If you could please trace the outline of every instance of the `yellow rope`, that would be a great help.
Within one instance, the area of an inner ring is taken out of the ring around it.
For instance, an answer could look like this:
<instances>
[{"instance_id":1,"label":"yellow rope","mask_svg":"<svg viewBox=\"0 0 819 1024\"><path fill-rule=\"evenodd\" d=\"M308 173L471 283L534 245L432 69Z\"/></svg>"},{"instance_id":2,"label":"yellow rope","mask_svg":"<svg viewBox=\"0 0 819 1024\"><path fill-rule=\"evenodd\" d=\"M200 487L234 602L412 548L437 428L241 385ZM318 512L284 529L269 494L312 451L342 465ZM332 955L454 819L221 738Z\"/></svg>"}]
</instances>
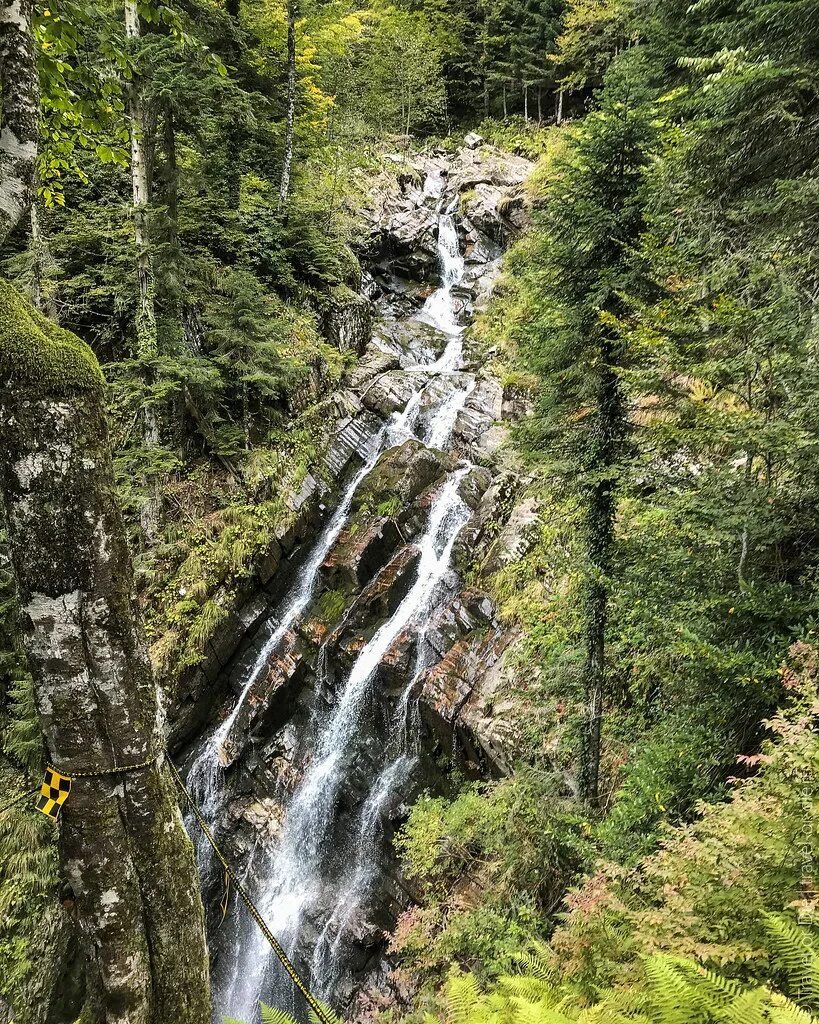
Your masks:
<instances>
[{"instance_id":1,"label":"yellow rope","mask_svg":"<svg viewBox=\"0 0 819 1024\"><path fill-rule=\"evenodd\" d=\"M284 949L272 933L244 887L235 874L215 842L208 826L182 779L175 765L168 758L168 763L175 782L185 797L201 829L228 877L232 881L245 905L296 987L301 993L320 1024L335 1024L322 1005L311 992L288 957Z\"/></svg>"},{"instance_id":2,"label":"yellow rope","mask_svg":"<svg viewBox=\"0 0 819 1024\"><path fill-rule=\"evenodd\" d=\"M112 768L97 769L93 771L77 772L76 771L68 772L55 766L51 763L47 761L47 767L72 781L78 778L89 778L122 773L149 767L165 752L161 750L152 755L147 759L139 763L110 767Z\"/></svg>"}]
</instances>

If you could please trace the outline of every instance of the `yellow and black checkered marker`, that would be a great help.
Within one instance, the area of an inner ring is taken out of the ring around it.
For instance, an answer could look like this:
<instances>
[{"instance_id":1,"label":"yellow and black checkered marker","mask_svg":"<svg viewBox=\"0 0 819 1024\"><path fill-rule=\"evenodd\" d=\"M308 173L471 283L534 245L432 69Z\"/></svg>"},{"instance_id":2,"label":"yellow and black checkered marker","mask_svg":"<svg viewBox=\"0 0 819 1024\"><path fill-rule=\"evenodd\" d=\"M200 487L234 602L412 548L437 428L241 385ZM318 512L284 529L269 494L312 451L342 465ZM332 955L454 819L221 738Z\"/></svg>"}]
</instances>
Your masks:
<instances>
[{"instance_id":1,"label":"yellow and black checkered marker","mask_svg":"<svg viewBox=\"0 0 819 1024\"><path fill-rule=\"evenodd\" d=\"M44 778L36 804L36 808L46 815L55 819L58 817L62 805L69 796L71 785L71 778L61 774L51 767L47 767Z\"/></svg>"}]
</instances>

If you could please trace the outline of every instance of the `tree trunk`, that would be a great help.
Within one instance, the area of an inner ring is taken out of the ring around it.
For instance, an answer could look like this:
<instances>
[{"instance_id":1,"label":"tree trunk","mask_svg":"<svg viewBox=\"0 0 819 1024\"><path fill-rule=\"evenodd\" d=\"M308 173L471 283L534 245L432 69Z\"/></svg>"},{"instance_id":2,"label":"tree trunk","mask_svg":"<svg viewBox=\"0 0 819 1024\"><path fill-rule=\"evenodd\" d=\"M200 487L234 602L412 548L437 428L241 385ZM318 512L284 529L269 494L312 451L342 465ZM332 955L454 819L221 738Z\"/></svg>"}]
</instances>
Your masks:
<instances>
[{"instance_id":1,"label":"tree trunk","mask_svg":"<svg viewBox=\"0 0 819 1024\"><path fill-rule=\"evenodd\" d=\"M541 124L543 119L542 114L542 84L538 82L537 91L537 116L538 124Z\"/></svg>"},{"instance_id":2,"label":"tree trunk","mask_svg":"<svg viewBox=\"0 0 819 1024\"><path fill-rule=\"evenodd\" d=\"M131 173L138 290L138 304L135 318L136 340L136 356L143 363L146 387L150 388L154 380L153 361L158 353L158 342L155 303L155 291L148 217L151 187L151 134L140 88L137 79L132 79L128 86L127 94L131 149ZM141 523L144 533L150 540L158 531L161 507L161 500L157 481L147 481L146 486L147 497L141 513ZM147 396L143 406L143 435L146 448L158 447L161 441L156 406ZM141 34L136 0L125 0L125 26L127 39L138 40Z\"/></svg>"},{"instance_id":3,"label":"tree trunk","mask_svg":"<svg viewBox=\"0 0 819 1024\"><path fill-rule=\"evenodd\" d=\"M157 334L154 301L154 288L148 222L148 208L150 201L150 143L147 132L144 106L139 85L132 80L128 88L128 114L130 121L131 167L135 243L137 254L137 272L139 289L138 308L136 318L137 352L138 358L153 359L157 352ZM125 24L127 38L134 40L140 38L140 28L136 0L125 0Z\"/></svg>"},{"instance_id":4,"label":"tree trunk","mask_svg":"<svg viewBox=\"0 0 819 1024\"><path fill-rule=\"evenodd\" d=\"M50 251L47 239L43 232L39 213L40 213L35 189L32 196L32 203L30 211L32 268L32 299L36 309L55 322L59 319L53 293L49 283L49 279L55 263Z\"/></svg>"},{"instance_id":5,"label":"tree trunk","mask_svg":"<svg viewBox=\"0 0 819 1024\"><path fill-rule=\"evenodd\" d=\"M296 98L296 33L295 29L296 11L296 0L287 0L287 105L285 143L279 201L279 210L286 213L289 195L291 170L293 154Z\"/></svg>"},{"instance_id":6,"label":"tree trunk","mask_svg":"<svg viewBox=\"0 0 819 1024\"><path fill-rule=\"evenodd\" d=\"M0 242L4 239L28 211L31 204L31 189L36 165L39 116L39 92L31 28L32 0L0 0L0 109L2 116L0 123Z\"/></svg>"},{"instance_id":7,"label":"tree trunk","mask_svg":"<svg viewBox=\"0 0 819 1024\"><path fill-rule=\"evenodd\" d=\"M601 732L605 686L605 644L607 624L609 578L614 531L615 508L615 476L618 447L624 431L624 415L619 383L613 367L613 346L609 340L603 338L601 366L596 415L597 421L590 441L586 466L596 481L588 489L584 527L588 565L586 573L584 609L586 718L584 730L581 772L581 788L583 797L590 806L597 807L599 803L599 770L601 750Z\"/></svg>"},{"instance_id":8,"label":"tree trunk","mask_svg":"<svg viewBox=\"0 0 819 1024\"><path fill-rule=\"evenodd\" d=\"M504 81L502 89L503 113L504 120L508 117L507 107L507 95L506 84Z\"/></svg>"},{"instance_id":9,"label":"tree trunk","mask_svg":"<svg viewBox=\"0 0 819 1024\"><path fill-rule=\"evenodd\" d=\"M66 877L73 890L84 942L91 1020L98 1024L202 1024L210 1019L208 964L203 913L191 843L185 832L164 754L164 721L131 589L132 573L115 490L106 422L104 384L95 357L83 342L39 315L5 282L0 281L0 305L5 311L0 334L0 441L4 450L0 481L25 628L24 637L42 727L51 761L67 773L100 772L149 760L151 764L136 770L75 780L62 814L61 851Z\"/></svg>"},{"instance_id":10,"label":"tree trunk","mask_svg":"<svg viewBox=\"0 0 819 1024\"><path fill-rule=\"evenodd\" d=\"M563 111L564 91L562 87L559 89L556 116L556 124L561 125L563 118Z\"/></svg>"}]
</instances>

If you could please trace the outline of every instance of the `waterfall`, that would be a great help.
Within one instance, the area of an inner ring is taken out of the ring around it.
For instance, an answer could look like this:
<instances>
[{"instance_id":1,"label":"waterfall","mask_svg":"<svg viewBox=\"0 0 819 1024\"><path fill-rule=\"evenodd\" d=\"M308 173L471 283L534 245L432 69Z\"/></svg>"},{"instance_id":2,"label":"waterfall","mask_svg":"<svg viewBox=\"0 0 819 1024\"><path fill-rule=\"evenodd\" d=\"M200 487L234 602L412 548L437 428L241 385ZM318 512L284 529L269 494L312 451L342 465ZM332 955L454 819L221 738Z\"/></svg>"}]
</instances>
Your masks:
<instances>
[{"instance_id":1,"label":"waterfall","mask_svg":"<svg viewBox=\"0 0 819 1024\"><path fill-rule=\"evenodd\" d=\"M318 737L313 758L288 807L281 838L264 879L258 906L274 933L286 948L293 951L307 911L320 906L328 847L334 823L333 810L350 759L356 755L362 707L382 659L399 634L410 624L425 622L435 602L438 587L447 572L454 543L469 514L458 492L466 467L451 475L433 506L425 532L419 543L421 554L416 581L391 618L381 626L359 654L344 685L328 722ZM226 1013L245 1021L255 1021L262 982L268 972L269 950L253 921L244 932L246 948L236 950L236 968L223 1001ZM323 978L312 979L318 992L329 995ZM285 998L290 990L287 984L281 994Z\"/></svg>"},{"instance_id":2,"label":"waterfall","mask_svg":"<svg viewBox=\"0 0 819 1024\"><path fill-rule=\"evenodd\" d=\"M271 928L291 955L303 961L299 937L305 931L314 937L312 957L306 965L314 991L330 1001L345 970L345 940L376 889L385 816L408 785L417 762L417 715L413 697L415 684L430 659L425 629L434 611L452 591L450 563L453 546L470 513L458 493L470 466L464 463L443 484L433 502L423 534L416 541L420 554L413 584L390 618L383 622L357 655L345 679L336 682L334 702L328 712L323 703L325 687L317 684L311 755L299 784L289 800L275 850L259 845L246 869L257 903ZM284 599L247 674L232 713L199 747L188 774L188 784L211 822L226 803L224 768L241 753L238 717L274 653L307 608L316 591L321 567L347 522L356 491L384 450L417 435L424 390L439 376L452 374L452 388L421 432L428 446L447 447L458 414L475 386L474 380L456 372L462 364L462 333L452 292L465 273L454 219L448 211L439 216L438 249L442 283L426 301L416 318L437 327L449 340L437 361L405 370L429 375L424 385L380 433L301 568L299 578ZM259 999L299 1013L290 980L281 972L258 928L242 908L237 908L229 961L220 965L214 978L215 1020L225 1015L253 1024L259 1020ZM379 757L364 778L366 789L348 835L336 836L337 802L351 764L361 771L360 745L364 720L377 686L379 666L396 639L409 627L416 640L415 662L394 709ZM210 851L196 842L201 870L206 870ZM318 657L318 675L327 660L324 647Z\"/></svg>"},{"instance_id":3,"label":"waterfall","mask_svg":"<svg viewBox=\"0 0 819 1024\"><path fill-rule=\"evenodd\" d=\"M364 464L349 484L334 514L322 532L300 572L298 581L286 598L277 621L271 620L272 632L259 651L250 669L247 679L231 713L201 744L191 764L187 777L188 787L208 820L213 821L221 807L224 799L224 775L222 770L235 756L226 746L236 719L251 689L268 667L271 655L276 651L282 640L308 605L316 588L320 568L347 521L355 491L363 479L369 474L382 451L386 434L384 429L374 441L366 455ZM200 872L207 871L213 850L198 830L192 829Z\"/></svg>"}]
</instances>

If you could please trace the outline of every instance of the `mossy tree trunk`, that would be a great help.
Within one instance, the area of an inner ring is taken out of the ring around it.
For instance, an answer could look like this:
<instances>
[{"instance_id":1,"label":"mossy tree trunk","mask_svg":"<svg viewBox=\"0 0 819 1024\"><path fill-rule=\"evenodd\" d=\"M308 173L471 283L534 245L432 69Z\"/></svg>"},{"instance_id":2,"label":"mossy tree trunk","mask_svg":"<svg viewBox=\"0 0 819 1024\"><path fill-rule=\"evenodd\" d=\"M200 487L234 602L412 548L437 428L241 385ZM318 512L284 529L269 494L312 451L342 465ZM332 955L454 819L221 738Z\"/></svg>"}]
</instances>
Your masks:
<instances>
[{"instance_id":1,"label":"mossy tree trunk","mask_svg":"<svg viewBox=\"0 0 819 1024\"><path fill-rule=\"evenodd\" d=\"M156 758L144 769L75 780L62 816L61 849L64 870L75 896L86 956L91 1019L106 1024L204 1024L210 1020L208 965L203 913L192 848L183 826L172 781L162 751L165 741L163 716L131 590L132 572L115 490L106 421L103 380L93 354L81 341L38 314L6 282L0 282L0 440L4 453L1 483L24 623L24 640L35 685L36 701L51 760L68 773L104 771Z\"/></svg>"},{"instance_id":2,"label":"mossy tree trunk","mask_svg":"<svg viewBox=\"0 0 819 1024\"><path fill-rule=\"evenodd\" d=\"M50 758L68 773L101 772L148 760L142 769L76 780L62 816L61 849L64 872L73 890L84 943L90 1020L103 1024L204 1024L211 1016L204 918L192 848L184 829L164 755L164 721L131 591L132 572L115 490L107 430L103 377L90 348L32 308L7 282L0 282L0 481L23 619L24 642L34 681L38 711ZM29 0L0 0L0 91L3 113L0 147L0 243L30 208L39 108Z\"/></svg>"}]
</instances>

